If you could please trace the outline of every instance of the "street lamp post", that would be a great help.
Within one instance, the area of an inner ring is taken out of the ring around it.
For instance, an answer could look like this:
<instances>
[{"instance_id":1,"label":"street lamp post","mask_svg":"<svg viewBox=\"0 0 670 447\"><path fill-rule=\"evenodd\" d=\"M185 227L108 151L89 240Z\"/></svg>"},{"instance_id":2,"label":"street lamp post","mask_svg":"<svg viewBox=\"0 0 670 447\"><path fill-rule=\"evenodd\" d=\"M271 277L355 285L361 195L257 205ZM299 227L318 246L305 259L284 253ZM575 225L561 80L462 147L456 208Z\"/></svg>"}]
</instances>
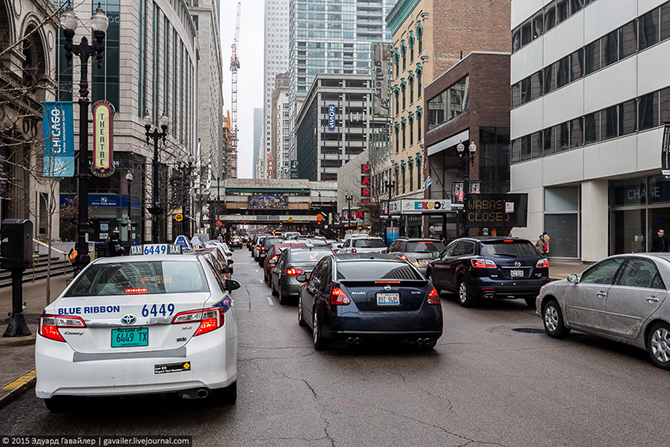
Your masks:
<instances>
[{"instance_id":1,"label":"street lamp post","mask_svg":"<svg viewBox=\"0 0 670 447\"><path fill-rule=\"evenodd\" d=\"M128 237L128 242L131 243L131 233L132 229L131 224L131 183L133 179L133 176L131 172L128 172L126 175L128 195L128 217L127 221Z\"/></svg>"},{"instance_id":2,"label":"street lamp post","mask_svg":"<svg viewBox=\"0 0 670 447\"><path fill-rule=\"evenodd\" d=\"M351 218L351 202L353 199L353 195L347 195L349 194L345 195L345 200L347 201L348 205L347 224L347 226L350 226ZM345 233L346 231L346 225L345 227Z\"/></svg>"},{"instance_id":3,"label":"street lamp post","mask_svg":"<svg viewBox=\"0 0 670 447\"><path fill-rule=\"evenodd\" d=\"M388 232L388 228L393 226L392 225L392 220L390 212L390 205L392 198L392 193L393 189L395 186L395 181L394 181L389 180L385 181L385 186L387 190L389 195L387 209L387 230L386 232L387 234L385 239L388 241L389 237Z\"/></svg>"},{"instance_id":4,"label":"street lamp post","mask_svg":"<svg viewBox=\"0 0 670 447\"><path fill-rule=\"evenodd\" d=\"M162 130L160 132L157 127L153 125L151 116L146 114L143 121L146 131L145 133L147 145L153 138L154 146L153 162L152 165L153 183L152 192L153 206L148 209L152 216L152 243L159 243L159 239L158 216L164 212L158 197L158 141L161 140L165 143L169 118L164 113L159 120L159 125Z\"/></svg>"},{"instance_id":5,"label":"street lamp post","mask_svg":"<svg viewBox=\"0 0 670 447\"><path fill-rule=\"evenodd\" d=\"M78 106L80 111L78 179L79 190L78 223L78 252L75 264L76 271L80 271L91 261L88 252L88 235L89 231L88 214L88 182L90 177L88 159L88 107L90 103L88 97L89 93L88 86L88 62L91 56L96 56L99 69L101 66L104 47L105 34L109 24L109 20L99 4L90 21L90 25L96 40L95 45L89 45L87 37L83 36L79 44L73 44L73 39L79 20L72 7L68 5L60 18L60 23L66 40L64 46L69 67L71 66L73 54L79 57L81 62L81 73Z\"/></svg>"},{"instance_id":6,"label":"street lamp post","mask_svg":"<svg viewBox=\"0 0 670 447\"><path fill-rule=\"evenodd\" d=\"M469 184L470 166L474 165L475 153L477 148L473 140L468 147L468 151L466 154L464 145L461 141L457 146L457 150L459 155L459 161L463 164L464 170L463 200L464 218L464 230L463 235L466 236L468 231L466 218L467 214L467 194L469 194Z\"/></svg>"}]
</instances>

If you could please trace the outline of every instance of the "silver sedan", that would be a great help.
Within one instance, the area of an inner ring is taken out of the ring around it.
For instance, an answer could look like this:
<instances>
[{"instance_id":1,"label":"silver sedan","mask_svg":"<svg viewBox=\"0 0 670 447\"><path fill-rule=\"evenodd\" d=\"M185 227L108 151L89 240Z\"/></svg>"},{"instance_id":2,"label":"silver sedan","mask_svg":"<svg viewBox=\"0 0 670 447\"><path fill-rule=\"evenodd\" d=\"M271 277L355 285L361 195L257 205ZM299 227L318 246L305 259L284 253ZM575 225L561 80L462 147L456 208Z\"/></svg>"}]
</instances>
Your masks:
<instances>
[{"instance_id":1,"label":"silver sedan","mask_svg":"<svg viewBox=\"0 0 670 447\"><path fill-rule=\"evenodd\" d=\"M670 369L670 301L666 303L670 281L670 253L615 255L604 259L590 267L579 275L570 275L567 280L551 282L542 288L536 302L536 312L543 320L545 329L548 335L555 338L562 338L568 335L571 328L641 348L647 350L654 365L664 369Z\"/></svg>"}]
</instances>

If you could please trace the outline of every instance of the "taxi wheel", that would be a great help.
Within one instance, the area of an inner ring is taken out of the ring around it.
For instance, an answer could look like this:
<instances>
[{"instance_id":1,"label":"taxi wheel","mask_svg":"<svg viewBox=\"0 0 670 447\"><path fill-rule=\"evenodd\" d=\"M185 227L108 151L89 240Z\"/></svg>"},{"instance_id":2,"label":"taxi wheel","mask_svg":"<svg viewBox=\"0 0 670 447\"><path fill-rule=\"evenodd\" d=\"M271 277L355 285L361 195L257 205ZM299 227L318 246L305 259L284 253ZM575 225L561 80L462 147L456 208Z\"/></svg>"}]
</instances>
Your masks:
<instances>
[{"instance_id":1,"label":"taxi wheel","mask_svg":"<svg viewBox=\"0 0 670 447\"><path fill-rule=\"evenodd\" d=\"M225 388L213 390L217 402L221 404L232 405L236 403L237 395L237 381L232 383L232 384Z\"/></svg>"},{"instance_id":2,"label":"taxi wheel","mask_svg":"<svg viewBox=\"0 0 670 447\"><path fill-rule=\"evenodd\" d=\"M552 299L545 304L543 308L542 314L545 330L550 337L554 338L563 338L569 334L570 329L565 327L561 309L557 302Z\"/></svg>"},{"instance_id":3,"label":"taxi wheel","mask_svg":"<svg viewBox=\"0 0 670 447\"><path fill-rule=\"evenodd\" d=\"M473 307L475 304L475 299L470 292L467 282L464 278L460 278L458 285L458 296L459 302L463 308Z\"/></svg>"},{"instance_id":4,"label":"taxi wheel","mask_svg":"<svg viewBox=\"0 0 670 447\"><path fill-rule=\"evenodd\" d=\"M303 312L302 302L300 298L298 300L298 324L301 326L306 326L306 323L304 319Z\"/></svg>"},{"instance_id":5,"label":"taxi wheel","mask_svg":"<svg viewBox=\"0 0 670 447\"><path fill-rule=\"evenodd\" d=\"M68 411L72 406L72 398L68 396L53 396L55 397L44 399L45 405L50 412L55 413L64 413Z\"/></svg>"},{"instance_id":6,"label":"taxi wheel","mask_svg":"<svg viewBox=\"0 0 670 447\"><path fill-rule=\"evenodd\" d=\"M651 359L655 366L666 370L670 369L670 326L662 321L653 325L647 336L647 349Z\"/></svg>"}]
</instances>

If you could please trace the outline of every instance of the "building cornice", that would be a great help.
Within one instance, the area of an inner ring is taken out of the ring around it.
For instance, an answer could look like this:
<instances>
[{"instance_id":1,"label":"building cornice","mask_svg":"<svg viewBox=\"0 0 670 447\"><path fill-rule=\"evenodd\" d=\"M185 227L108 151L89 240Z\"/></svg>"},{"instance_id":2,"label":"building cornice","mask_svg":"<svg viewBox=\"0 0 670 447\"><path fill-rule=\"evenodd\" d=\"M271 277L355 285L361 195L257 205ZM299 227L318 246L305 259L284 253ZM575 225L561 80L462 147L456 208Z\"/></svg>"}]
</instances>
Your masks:
<instances>
[{"instance_id":1,"label":"building cornice","mask_svg":"<svg viewBox=\"0 0 670 447\"><path fill-rule=\"evenodd\" d=\"M414 9L420 2L422 0L399 0L391 10L386 18L386 23L390 30L392 35L395 35L398 30L406 20Z\"/></svg>"}]
</instances>

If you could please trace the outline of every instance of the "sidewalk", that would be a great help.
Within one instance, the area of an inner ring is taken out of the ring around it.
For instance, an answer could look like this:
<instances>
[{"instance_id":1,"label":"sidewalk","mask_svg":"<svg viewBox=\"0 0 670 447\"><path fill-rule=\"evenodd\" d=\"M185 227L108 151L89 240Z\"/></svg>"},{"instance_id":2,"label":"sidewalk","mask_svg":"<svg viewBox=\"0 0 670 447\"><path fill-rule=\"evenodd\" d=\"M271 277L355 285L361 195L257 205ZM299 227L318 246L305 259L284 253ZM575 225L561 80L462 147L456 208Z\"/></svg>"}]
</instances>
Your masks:
<instances>
[{"instance_id":1,"label":"sidewalk","mask_svg":"<svg viewBox=\"0 0 670 447\"><path fill-rule=\"evenodd\" d=\"M34 367L34 346L39 315L43 312L46 302L46 280L40 280L34 283L27 283L23 285L23 300L26 304L24 315L32 334L32 336L7 338L2 336L7 327L7 321L5 317L12 309L12 291L11 286L0 290L0 352L0 356L3 360L0 364L0 408L27 390L32 388L35 382ZM590 265L577 260L551 259L549 271L552 279L565 279L569 274L581 272ZM51 281L51 301L54 301L65 288L69 275L53 277Z\"/></svg>"}]
</instances>

